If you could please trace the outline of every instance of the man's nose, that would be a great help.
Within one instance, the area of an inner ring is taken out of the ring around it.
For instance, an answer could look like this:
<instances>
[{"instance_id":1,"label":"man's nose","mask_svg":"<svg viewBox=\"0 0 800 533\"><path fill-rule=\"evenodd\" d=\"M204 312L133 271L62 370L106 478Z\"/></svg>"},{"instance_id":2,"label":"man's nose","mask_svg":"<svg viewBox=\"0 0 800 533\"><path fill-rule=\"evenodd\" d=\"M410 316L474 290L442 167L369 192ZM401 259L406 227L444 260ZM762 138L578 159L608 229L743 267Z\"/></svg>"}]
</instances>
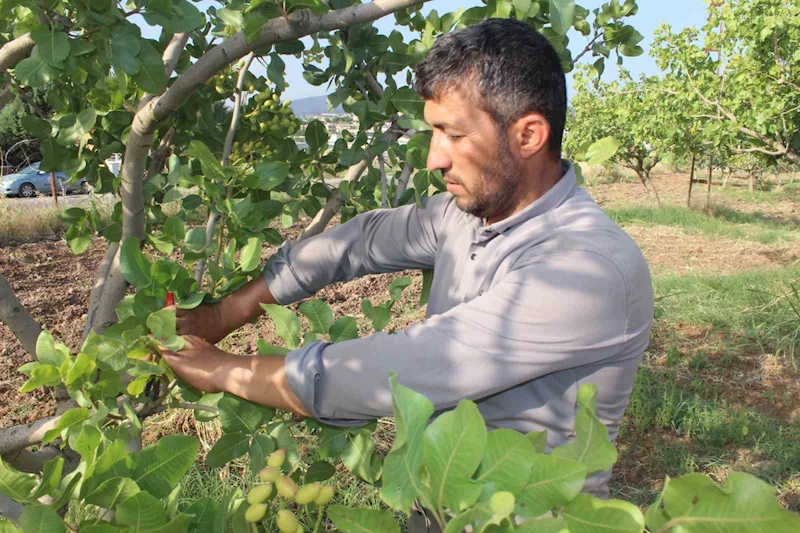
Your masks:
<instances>
[{"instance_id":1,"label":"man's nose","mask_svg":"<svg viewBox=\"0 0 800 533\"><path fill-rule=\"evenodd\" d=\"M452 163L451 159L444 148L441 146L441 142L439 140L439 136L434 133L431 142L426 164L428 171L445 170L450 169Z\"/></svg>"}]
</instances>

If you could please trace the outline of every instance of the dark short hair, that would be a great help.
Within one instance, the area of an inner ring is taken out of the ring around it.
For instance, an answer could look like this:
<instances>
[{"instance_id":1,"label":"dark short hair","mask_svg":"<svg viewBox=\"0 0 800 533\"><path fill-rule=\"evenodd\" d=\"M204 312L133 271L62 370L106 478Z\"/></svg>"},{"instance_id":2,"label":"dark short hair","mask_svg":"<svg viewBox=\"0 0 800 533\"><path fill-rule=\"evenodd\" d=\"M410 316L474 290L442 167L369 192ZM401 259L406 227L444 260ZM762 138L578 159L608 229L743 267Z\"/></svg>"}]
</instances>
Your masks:
<instances>
[{"instance_id":1,"label":"dark short hair","mask_svg":"<svg viewBox=\"0 0 800 533\"><path fill-rule=\"evenodd\" d=\"M549 150L556 157L560 157L567 107L565 74L557 53L548 40L529 25L513 19L491 19L446 35L438 40L416 68L415 90L425 100L435 100L453 89L471 86L477 88L477 104L490 114L503 131L515 120L526 113L535 112L544 116L550 127Z\"/></svg>"}]
</instances>

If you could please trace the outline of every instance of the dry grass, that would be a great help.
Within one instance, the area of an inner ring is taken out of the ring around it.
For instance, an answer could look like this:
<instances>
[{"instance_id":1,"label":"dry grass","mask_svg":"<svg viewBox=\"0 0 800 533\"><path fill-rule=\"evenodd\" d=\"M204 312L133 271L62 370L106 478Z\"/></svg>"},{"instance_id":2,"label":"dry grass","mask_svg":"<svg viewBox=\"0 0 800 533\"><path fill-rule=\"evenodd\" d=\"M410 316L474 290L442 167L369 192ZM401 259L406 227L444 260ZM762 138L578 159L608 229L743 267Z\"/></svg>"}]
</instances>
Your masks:
<instances>
[{"instance_id":1,"label":"dry grass","mask_svg":"<svg viewBox=\"0 0 800 533\"><path fill-rule=\"evenodd\" d=\"M62 236L67 227L66 223L59 219L60 209L54 206L31 208L28 203L4 198L0 198L0 247L5 247L23 243L57 239Z\"/></svg>"}]
</instances>

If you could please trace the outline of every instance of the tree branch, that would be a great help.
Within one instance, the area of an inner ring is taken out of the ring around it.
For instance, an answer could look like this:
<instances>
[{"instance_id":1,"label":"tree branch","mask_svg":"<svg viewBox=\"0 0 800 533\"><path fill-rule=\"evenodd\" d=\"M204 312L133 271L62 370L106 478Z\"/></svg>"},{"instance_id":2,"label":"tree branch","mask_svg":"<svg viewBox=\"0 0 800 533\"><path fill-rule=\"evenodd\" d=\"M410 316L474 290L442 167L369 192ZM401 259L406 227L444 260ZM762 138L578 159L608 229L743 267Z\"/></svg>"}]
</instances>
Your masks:
<instances>
[{"instance_id":1,"label":"tree branch","mask_svg":"<svg viewBox=\"0 0 800 533\"><path fill-rule=\"evenodd\" d=\"M43 439L46 432L54 429L61 415L57 415L44 418L35 422L3 429L0 429L0 455L5 455L38 443Z\"/></svg>"},{"instance_id":2,"label":"tree branch","mask_svg":"<svg viewBox=\"0 0 800 533\"><path fill-rule=\"evenodd\" d=\"M90 299L87 320L81 340L81 346L82 346L94 325L94 321L112 264L119 248L119 243L109 243L105 256L99 265L95 277L95 281L90 295Z\"/></svg>"},{"instance_id":3,"label":"tree branch","mask_svg":"<svg viewBox=\"0 0 800 533\"><path fill-rule=\"evenodd\" d=\"M17 298L13 290L7 282L4 276L0 273L0 319L11 331L20 342L28 353L36 359L36 346L39 335L42 330L40 325L30 314L25 307Z\"/></svg>"},{"instance_id":4,"label":"tree branch","mask_svg":"<svg viewBox=\"0 0 800 533\"><path fill-rule=\"evenodd\" d=\"M375 0L370 3L357 5L331 11L321 16L315 16L308 10L299 10L287 16L274 19L263 26L259 38L251 43L247 43L242 32L226 40L218 46L208 51L183 73L163 95L151 104L149 118L151 123L162 120L175 112L186 98L203 85L220 70L250 52L272 44L300 38L316 32L331 30L375 20L398 10L423 3L426 0Z\"/></svg>"},{"instance_id":5,"label":"tree branch","mask_svg":"<svg viewBox=\"0 0 800 533\"><path fill-rule=\"evenodd\" d=\"M595 34L591 41L587 44L585 48L574 58L573 63L576 64L584 55L590 51L593 46L597 41L605 32L595 32Z\"/></svg>"},{"instance_id":6,"label":"tree branch","mask_svg":"<svg viewBox=\"0 0 800 533\"><path fill-rule=\"evenodd\" d=\"M224 144L221 165L224 167L229 166L233 143L240 119L243 102L243 91L246 74L250 67L254 58L254 52L250 52L246 57L244 66L239 71L235 93L233 111L231 120ZM214 231L220 217L219 213L215 211L215 206L213 202L208 215L206 227L206 247L210 246L213 242L214 236ZM206 265L206 259L202 258L195 264L195 280L199 289L201 285Z\"/></svg>"},{"instance_id":7,"label":"tree branch","mask_svg":"<svg viewBox=\"0 0 800 533\"><path fill-rule=\"evenodd\" d=\"M151 157L151 161L146 173L148 177L161 173L170 150L173 137L176 133L175 127L171 127L161 139L157 148Z\"/></svg>"},{"instance_id":8,"label":"tree branch","mask_svg":"<svg viewBox=\"0 0 800 533\"><path fill-rule=\"evenodd\" d=\"M0 74L5 73L8 69L12 68L21 60L29 56L35 44L29 33L25 34L4 44L0 49Z\"/></svg>"},{"instance_id":9,"label":"tree branch","mask_svg":"<svg viewBox=\"0 0 800 533\"><path fill-rule=\"evenodd\" d=\"M397 207L401 199L407 188L413 168L409 163L406 163L397 179L397 183L394 198L392 202L392 207Z\"/></svg>"}]
</instances>

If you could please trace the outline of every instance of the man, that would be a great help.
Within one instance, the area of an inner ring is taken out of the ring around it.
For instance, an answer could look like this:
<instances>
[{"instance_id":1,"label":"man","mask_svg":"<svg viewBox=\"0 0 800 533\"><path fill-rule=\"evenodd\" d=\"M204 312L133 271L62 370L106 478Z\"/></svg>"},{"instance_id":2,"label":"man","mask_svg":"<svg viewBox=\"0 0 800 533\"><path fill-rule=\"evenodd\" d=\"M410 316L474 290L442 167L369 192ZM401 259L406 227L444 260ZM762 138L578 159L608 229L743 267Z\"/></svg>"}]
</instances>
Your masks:
<instances>
[{"instance_id":1,"label":"man","mask_svg":"<svg viewBox=\"0 0 800 533\"><path fill-rule=\"evenodd\" d=\"M495 19L442 37L417 68L416 89L425 101L425 120L433 129L427 168L441 170L449 192L425 200L421 209L414 205L365 213L314 238L293 246L287 243L267 262L263 276L221 302L178 314L179 332L192 335L180 355L165 353L166 362L186 381L205 391L226 391L265 405L286 409L336 425L354 425L393 413L387 376L395 370L400 383L428 397L439 411L450 409L465 397L475 400L489 428L507 427L521 431L548 430L548 448L565 443L573 436L577 389L584 383L598 384L597 413L615 439L643 351L647 348L653 312L653 295L648 267L635 243L608 218L577 183L573 167L559 158L566 113L565 76L555 51L543 37L523 22ZM198 337L215 342L261 313L259 302L287 304L309 297L327 285L367 274L434 267L434 277L425 321L393 335L379 334L334 345L318 341L281 357L243 357L224 353ZM607 496L608 472L589 477L585 490Z\"/></svg>"}]
</instances>

